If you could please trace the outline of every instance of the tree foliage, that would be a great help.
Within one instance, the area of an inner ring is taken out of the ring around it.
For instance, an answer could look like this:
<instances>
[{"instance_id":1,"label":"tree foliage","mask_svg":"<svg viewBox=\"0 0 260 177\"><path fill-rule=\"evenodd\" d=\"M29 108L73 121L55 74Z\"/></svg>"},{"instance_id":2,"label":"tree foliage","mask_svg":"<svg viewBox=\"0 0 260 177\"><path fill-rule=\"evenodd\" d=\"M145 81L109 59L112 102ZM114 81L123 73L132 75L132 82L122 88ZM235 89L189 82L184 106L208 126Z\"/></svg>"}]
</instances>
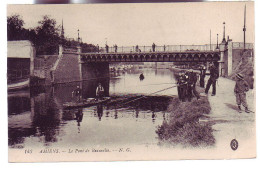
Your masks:
<instances>
[{"instance_id":1,"label":"tree foliage","mask_svg":"<svg viewBox=\"0 0 260 177\"><path fill-rule=\"evenodd\" d=\"M25 30L23 27L24 23L24 22L20 16L21 15L16 14L15 15L9 16L7 19L7 39L10 40L22 40L24 38L24 34L23 34Z\"/></svg>"},{"instance_id":2,"label":"tree foliage","mask_svg":"<svg viewBox=\"0 0 260 177\"><path fill-rule=\"evenodd\" d=\"M46 54L50 55L53 54L58 53L58 45L61 43L67 47L71 48L75 48L78 46L78 42L74 40L72 41L64 39L61 39L60 34L60 26L58 26L56 20L51 18L47 15L43 16L43 18L39 21L38 22L38 26L34 28L30 29L26 29L22 26L25 24L21 16L17 14L10 16L7 19L7 30L8 40L28 40L32 41L36 49L36 54L39 55ZM82 48L82 52L97 52L97 48L96 46L91 44L81 43Z\"/></svg>"},{"instance_id":3,"label":"tree foliage","mask_svg":"<svg viewBox=\"0 0 260 177\"><path fill-rule=\"evenodd\" d=\"M39 26L35 29L36 36L32 39L34 44L35 44L37 52L40 54L53 54L56 52L57 52L59 41L60 43L59 29L60 28L56 26L56 20L54 19L52 19L48 16L47 15L43 16L43 19L38 22Z\"/></svg>"}]
</instances>

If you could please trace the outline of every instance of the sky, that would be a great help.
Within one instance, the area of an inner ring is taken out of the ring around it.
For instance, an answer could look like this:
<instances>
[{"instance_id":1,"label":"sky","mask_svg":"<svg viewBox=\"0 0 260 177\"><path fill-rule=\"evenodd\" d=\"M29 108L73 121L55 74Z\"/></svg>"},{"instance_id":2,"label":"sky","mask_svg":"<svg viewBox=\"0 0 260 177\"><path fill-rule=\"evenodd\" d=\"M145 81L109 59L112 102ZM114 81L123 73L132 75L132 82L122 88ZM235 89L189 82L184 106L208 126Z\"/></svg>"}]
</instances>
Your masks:
<instances>
[{"instance_id":1,"label":"sky","mask_svg":"<svg viewBox=\"0 0 260 177\"><path fill-rule=\"evenodd\" d=\"M21 15L25 23L24 28L31 28L37 26L37 22L42 19L42 15L50 15L50 17L55 19L60 26L63 18L65 32L65 36L71 38L77 38L77 30L80 29L80 36L84 42L100 46L104 46L107 40L108 45L112 45L116 44L119 46L151 45L153 42L157 45L201 45L210 43L210 29L211 31L211 39L212 43L217 43L217 34L219 34L219 43L223 37L223 22L225 22L226 34L235 42L243 42L244 8L246 4L246 42L254 43L254 2L201 2L197 3L154 3L122 4L82 4L48 5L7 5L7 16L14 14Z\"/></svg>"}]
</instances>

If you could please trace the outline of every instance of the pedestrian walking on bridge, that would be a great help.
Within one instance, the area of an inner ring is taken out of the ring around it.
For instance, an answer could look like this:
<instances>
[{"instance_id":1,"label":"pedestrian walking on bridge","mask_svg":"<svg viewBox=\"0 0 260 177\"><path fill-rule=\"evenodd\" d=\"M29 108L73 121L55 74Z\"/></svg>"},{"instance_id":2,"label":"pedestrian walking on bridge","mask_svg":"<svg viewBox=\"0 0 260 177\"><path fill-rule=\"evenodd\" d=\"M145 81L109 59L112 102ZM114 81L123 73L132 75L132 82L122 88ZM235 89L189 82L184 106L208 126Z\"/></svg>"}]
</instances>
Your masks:
<instances>
[{"instance_id":1,"label":"pedestrian walking on bridge","mask_svg":"<svg viewBox=\"0 0 260 177\"><path fill-rule=\"evenodd\" d=\"M115 53L117 53L117 49L118 47L115 43L114 47L115 49Z\"/></svg>"},{"instance_id":2,"label":"pedestrian walking on bridge","mask_svg":"<svg viewBox=\"0 0 260 177\"><path fill-rule=\"evenodd\" d=\"M97 51L99 54L99 45L97 43Z\"/></svg>"},{"instance_id":3,"label":"pedestrian walking on bridge","mask_svg":"<svg viewBox=\"0 0 260 177\"><path fill-rule=\"evenodd\" d=\"M106 53L110 52L109 51L109 47L106 43L105 47L106 49Z\"/></svg>"},{"instance_id":4,"label":"pedestrian walking on bridge","mask_svg":"<svg viewBox=\"0 0 260 177\"><path fill-rule=\"evenodd\" d=\"M136 52L139 52L139 47L140 46L136 45Z\"/></svg>"},{"instance_id":5,"label":"pedestrian walking on bridge","mask_svg":"<svg viewBox=\"0 0 260 177\"><path fill-rule=\"evenodd\" d=\"M248 83L244 80L244 78L242 74L237 74L236 77L236 82L235 86L234 91L236 98L236 100L240 114L242 112L241 107L241 102L242 104L245 108L245 112L247 113L251 112L248 109L248 107L246 97L246 92L249 91L249 87Z\"/></svg>"},{"instance_id":6,"label":"pedestrian walking on bridge","mask_svg":"<svg viewBox=\"0 0 260 177\"><path fill-rule=\"evenodd\" d=\"M152 51L155 52L155 48L156 46L153 42L152 47Z\"/></svg>"}]
</instances>

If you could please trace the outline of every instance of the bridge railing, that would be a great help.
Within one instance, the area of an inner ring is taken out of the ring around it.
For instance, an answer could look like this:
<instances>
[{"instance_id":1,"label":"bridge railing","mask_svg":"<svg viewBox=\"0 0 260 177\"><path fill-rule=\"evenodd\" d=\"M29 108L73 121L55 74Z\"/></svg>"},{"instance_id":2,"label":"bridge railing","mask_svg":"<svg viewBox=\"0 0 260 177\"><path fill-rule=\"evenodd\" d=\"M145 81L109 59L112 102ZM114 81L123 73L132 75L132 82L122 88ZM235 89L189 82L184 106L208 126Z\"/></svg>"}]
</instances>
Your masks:
<instances>
[{"instance_id":1,"label":"bridge railing","mask_svg":"<svg viewBox=\"0 0 260 177\"><path fill-rule=\"evenodd\" d=\"M235 49L243 49L244 47L244 43L242 42L232 42L232 48ZM245 49L254 49L254 44L252 43L245 43Z\"/></svg>"},{"instance_id":2,"label":"bridge railing","mask_svg":"<svg viewBox=\"0 0 260 177\"><path fill-rule=\"evenodd\" d=\"M217 45L215 44L208 44L204 45L171 45L155 46L155 47L154 51L152 46L119 46L116 48L115 46L109 47L108 48L108 52L107 52L105 47L101 47L100 49L100 53L133 53L152 52L177 52L194 51L216 51L217 49L216 50Z\"/></svg>"}]
</instances>

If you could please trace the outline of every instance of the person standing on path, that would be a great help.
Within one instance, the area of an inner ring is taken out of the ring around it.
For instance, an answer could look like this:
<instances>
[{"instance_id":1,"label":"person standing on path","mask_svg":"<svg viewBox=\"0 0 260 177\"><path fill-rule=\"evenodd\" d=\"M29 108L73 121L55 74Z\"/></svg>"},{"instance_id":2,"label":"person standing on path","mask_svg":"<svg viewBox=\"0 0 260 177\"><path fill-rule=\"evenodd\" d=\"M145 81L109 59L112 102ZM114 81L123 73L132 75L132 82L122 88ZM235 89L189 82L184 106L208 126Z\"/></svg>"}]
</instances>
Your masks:
<instances>
[{"instance_id":1,"label":"person standing on path","mask_svg":"<svg viewBox=\"0 0 260 177\"><path fill-rule=\"evenodd\" d=\"M186 101L187 85L187 80L186 76L183 72L182 70L179 74L179 75L177 79L177 88L179 100L183 102Z\"/></svg>"},{"instance_id":2,"label":"person standing on path","mask_svg":"<svg viewBox=\"0 0 260 177\"><path fill-rule=\"evenodd\" d=\"M198 100L200 97L199 93L196 91L196 87L197 77L196 73L195 73L191 70L190 70L186 73L187 77L187 95L188 101L191 101L192 97L192 95L195 95Z\"/></svg>"},{"instance_id":3,"label":"person standing on path","mask_svg":"<svg viewBox=\"0 0 260 177\"><path fill-rule=\"evenodd\" d=\"M219 73L217 67L212 63L211 62L210 69L210 79L209 77L206 87L205 92L207 95L210 88L211 84L212 86L212 95L210 96L215 96L216 94L216 83L219 76Z\"/></svg>"},{"instance_id":4,"label":"person standing on path","mask_svg":"<svg viewBox=\"0 0 260 177\"><path fill-rule=\"evenodd\" d=\"M244 80L244 78L242 74L237 74L236 77L236 82L235 86L234 91L236 97L236 101L238 106L238 109L240 113L242 112L241 107L241 102L242 104L245 108L245 112L247 113L251 112L248 109L248 107L246 97L246 92L249 91L249 87L248 83Z\"/></svg>"},{"instance_id":5,"label":"person standing on path","mask_svg":"<svg viewBox=\"0 0 260 177\"><path fill-rule=\"evenodd\" d=\"M204 88L205 86L205 82L206 68L203 64L200 68L200 87Z\"/></svg>"}]
</instances>

